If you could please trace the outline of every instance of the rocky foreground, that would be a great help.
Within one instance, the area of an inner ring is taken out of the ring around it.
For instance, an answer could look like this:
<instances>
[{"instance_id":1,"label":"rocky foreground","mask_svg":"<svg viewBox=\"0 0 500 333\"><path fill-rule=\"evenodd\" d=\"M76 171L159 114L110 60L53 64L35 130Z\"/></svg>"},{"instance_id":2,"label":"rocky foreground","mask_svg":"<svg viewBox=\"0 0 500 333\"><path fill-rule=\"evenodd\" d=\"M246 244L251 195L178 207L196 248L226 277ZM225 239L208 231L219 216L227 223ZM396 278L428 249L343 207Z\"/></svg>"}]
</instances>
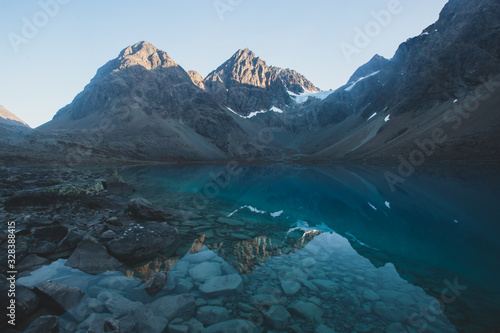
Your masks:
<instances>
[{"instance_id":1,"label":"rocky foreground","mask_svg":"<svg viewBox=\"0 0 500 333\"><path fill-rule=\"evenodd\" d=\"M312 238L299 231L287 234L283 226L276 225L270 234L278 234L277 239L259 235L253 226L248 226L240 220L215 216L208 212L203 216L171 208L158 208L145 199L136 196L135 190L125 183L116 170L110 169L31 168L9 168L2 166L0 176L0 215L3 222L0 234L2 271L7 271L8 237L7 222L15 222L17 279L21 281L17 287L16 329L31 332L87 331L98 332L106 331L125 332L135 331L162 332L169 323L169 331L188 331L183 328L174 328L179 322L178 316L191 319L192 331L197 331L226 319L226 311L221 315L216 305L222 305L222 300L205 301L205 298L232 296L233 292L241 294L246 276L239 274L252 272L260 264L273 255L293 252L303 247ZM156 306L149 305L133 317L123 316L133 309L137 310L140 304L126 298L138 293L145 294L148 302L155 296ZM200 290L197 302L192 296L172 296L158 297L172 291L188 293L195 289ZM241 320L248 314L233 322L227 323L228 327L240 325L256 328L250 321ZM189 271L189 279L177 281L175 273L184 270ZM6 277L1 275L1 292L6 294L9 287ZM12 332L17 331L6 323L8 318L2 315L0 324ZM38 269L52 274L37 277L29 275ZM92 280L101 287L98 292L91 292ZM190 256L191 266L178 260ZM78 285L78 274L83 274L84 285ZM53 282L70 274L69 281ZM163 305L167 308L162 315L156 312ZM8 299L2 299L2 306L7 306ZM214 319L214 311L219 314Z\"/></svg>"}]
</instances>

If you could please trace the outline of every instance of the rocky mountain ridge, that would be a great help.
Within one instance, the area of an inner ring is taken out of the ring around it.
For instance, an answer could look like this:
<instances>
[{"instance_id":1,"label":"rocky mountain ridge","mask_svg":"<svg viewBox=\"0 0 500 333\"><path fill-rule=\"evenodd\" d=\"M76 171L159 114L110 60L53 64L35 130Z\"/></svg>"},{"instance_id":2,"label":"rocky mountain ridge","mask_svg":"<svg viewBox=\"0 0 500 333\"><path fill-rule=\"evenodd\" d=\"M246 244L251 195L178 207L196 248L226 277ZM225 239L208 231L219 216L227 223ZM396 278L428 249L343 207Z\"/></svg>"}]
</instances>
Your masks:
<instances>
[{"instance_id":1,"label":"rocky mountain ridge","mask_svg":"<svg viewBox=\"0 0 500 333\"><path fill-rule=\"evenodd\" d=\"M428 158L452 160L490 160L500 156L499 135L495 129L499 125L497 77L500 73L500 4L493 0L450 0L443 10L438 21L424 30L421 34L402 43L391 60L377 55L355 72L345 85L334 91L323 92L302 75L293 70L270 66L248 49L240 50L204 79L195 71L187 72L165 53L146 41L124 48L117 58L106 63L73 102L60 110L50 122L40 127L27 139L34 145L42 141L48 151L55 144L62 153L68 147L82 147L90 156L108 159L177 161L242 159L259 160L311 159L316 160L373 160L398 163L398 154L407 155L415 149L415 142L429 137L435 128L446 128L448 140ZM478 110L459 131L450 130L450 125L459 120L453 113L459 113L471 103L478 100L481 95Z\"/></svg>"}]
</instances>

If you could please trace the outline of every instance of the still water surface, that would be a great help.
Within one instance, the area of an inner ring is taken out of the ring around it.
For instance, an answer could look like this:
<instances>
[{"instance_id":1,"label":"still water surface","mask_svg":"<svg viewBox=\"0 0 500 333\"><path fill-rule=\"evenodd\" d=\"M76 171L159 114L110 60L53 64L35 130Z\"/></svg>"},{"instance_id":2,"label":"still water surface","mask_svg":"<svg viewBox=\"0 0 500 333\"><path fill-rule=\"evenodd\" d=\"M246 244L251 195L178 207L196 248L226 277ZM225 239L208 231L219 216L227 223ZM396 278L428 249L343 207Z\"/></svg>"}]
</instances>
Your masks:
<instances>
[{"instance_id":1,"label":"still water surface","mask_svg":"<svg viewBox=\"0 0 500 333\"><path fill-rule=\"evenodd\" d=\"M306 332L335 330L341 332L493 332L500 327L500 191L500 173L493 168L479 167L437 167L423 168L392 192L385 181L384 172L391 169L353 166L300 166L171 165L129 167L119 170L125 181L136 189L135 195L143 197L157 205L175 210L182 218L174 223L181 235L174 249L154 261L143 263L124 276L120 271L93 276L64 266L64 260L60 260L20 280L19 284L32 285L48 279L80 287L87 294L83 301L96 300L104 305L81 316L67 315L81 330L90 327L88 314L105 317L120 311L120 307L163 309L163 313L150 314L149 323L136 324L131 330L152 332L168 325L196 331L208 326L213 331L252 331L256 329L287 332L292 327L299 327ZM151 297L144 292L141 283L160 270L168 270L168 283L158 295ZM178 304L178 308L165 307L164 302Z\"/></svg>"}]
</instances>

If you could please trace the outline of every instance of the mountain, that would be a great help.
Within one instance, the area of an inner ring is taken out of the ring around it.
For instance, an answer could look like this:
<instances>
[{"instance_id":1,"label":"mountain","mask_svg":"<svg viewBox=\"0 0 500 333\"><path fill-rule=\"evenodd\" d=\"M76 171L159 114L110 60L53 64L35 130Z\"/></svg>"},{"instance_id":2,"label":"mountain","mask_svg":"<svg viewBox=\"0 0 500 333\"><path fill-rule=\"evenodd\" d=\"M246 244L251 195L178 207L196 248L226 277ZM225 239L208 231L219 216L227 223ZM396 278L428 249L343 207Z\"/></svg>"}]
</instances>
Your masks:
<instances>
[{"instance_id":1,"label":"mountain","mask_svg":"<svg viewBox=\"0 0 500 333\"><path fill-rule=\"evenodd\" d=\"M443 9L437 22L427 28L419 35L401 44L392 59L387 60L377 56L356 71L347 84L330 95L312 111L317 122L317 135L302 145L301 150L321 159L374 159L397 162L399 154L406 156L417 147L414 141L430 139L434 129L444 129L447 138L429 158L453 160L491 159L499 155L493 153L498 151L500 116L498 105L498 85L500 70L500 2L491 0L468 1L464 0L450 0ZM467 113L464 109L476 101L478 105L473 116L462 117L463 126L458 130L451 126L459 121L458 112ZM488 80L493 83L482 85Z\"/></svg>"},{"instance_id":2,"label":"mountain","mask_svg":"<svg viewBox=\"0 0 500 333\"><path fill-rule=\"evenodd\" d=\"M204 83L207 91L211 93L219 104L229 108L238 114L245 116L260 110L269 110L274 107L282 109L293 103L289 91L297 95L306 91L319 93L320 89L316 87L302 75L293 70L270 66L248 49L240 50L206 77Z\"/></svg>"},{"instance_id":3,"label":"mountain","mask_svg":"<svg viewBox=\"0 0 500 333\"><path fill-rule=\"evenodd\" d=\"M0 123L1 125L12 126L30 128L30 126L22 120L12 113L7 110L4 106L0 105Z\"/></svg>"},{"instance_id":4,"label":"mountain","mask_svg":"<svg viewBox=\"0 0 500 333\"><path fill-rule=\"evenodd\" d=\"M38 128L43 133L50 134L56 131L68 141L72 138L83 139L82 143L94 140L92 149L102 151L111 156L121 156L141 160L212 160L238 157L242 150L241 143L245 143L245 154L259 155L259 149L253 146L249 137L217 102L212 95L200 88L202 84L194 71L190 75L164 52L147 42L140 42L123 50L116 59L110 61L97 71L96 75L80 94L68 105L57 112L52 121ZM192 82L198 78L198 86Z\"/></svg>"},{"instance_id":5,"label":"mountain","mask_svg":"<svg viewBox=\"0 0 500 333\"><path fill-rule=\"evenodd\" d=\"M43 159L66 160L70 151L87 161L130 160L151 161L272 160L373 161L391 163L411 160L418 164L417 157L439 161L496 161L500 155L500 22L500 3L496 0L450 0L443 9L437 22L423 30L421 34L402 43L391 60L377 55L354 72L345 85L334 91L322 91L298 72L269 65L248 49L239 50L204 79L196 70L187 72L165 53L146 41L125 48L114 60L104 65L79 95L68 105L58 111L53 120L31 132L24 141L19 141L17 149L4 148L0 153L3 158L14 151L27 161L32 155Z\"/></svg>"}]
</instances>

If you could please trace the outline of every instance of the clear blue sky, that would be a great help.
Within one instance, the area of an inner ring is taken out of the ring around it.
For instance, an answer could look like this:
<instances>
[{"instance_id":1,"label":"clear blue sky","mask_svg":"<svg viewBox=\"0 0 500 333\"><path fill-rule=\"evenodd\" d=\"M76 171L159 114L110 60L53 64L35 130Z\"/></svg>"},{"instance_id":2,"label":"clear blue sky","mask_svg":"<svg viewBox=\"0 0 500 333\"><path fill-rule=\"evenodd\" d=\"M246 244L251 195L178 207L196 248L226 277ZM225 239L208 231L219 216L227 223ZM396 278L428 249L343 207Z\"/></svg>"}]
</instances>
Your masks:
<instances>
[{"instance_id":1,"label":"clear blue sky","mask_svg":"<svg viewBox=\"0 0 500 333\"><path fill-rule=\"evenodd\" d=\"M364 0L337 1L331 0L304 1L300 0L151 0L138 1L124 0L26 0L20 1L0 0L0 103L34 127L50 120L59 109L72 101L96 73L97 69L118 55L123 48L142 40L149 41L166 52L186 70L197 70L204 77L239 49L248 47L269 64L299 71L323 90L334 89L344 84L355 70L377 53L391 58L400 43L418 34L436 20L446 0L386 0L382 1ZM357 28L370 31L371 36L348 61L341 49L341 45L349 44L353 46ZM387 22L377 23L371 13L388 9L389 3L400 2ZM43 9L41 3L65 2L56 11L53 6ZM25 27L35 23L39 25L38 31L31 31Z\"/></svg>"}]
</instances>

